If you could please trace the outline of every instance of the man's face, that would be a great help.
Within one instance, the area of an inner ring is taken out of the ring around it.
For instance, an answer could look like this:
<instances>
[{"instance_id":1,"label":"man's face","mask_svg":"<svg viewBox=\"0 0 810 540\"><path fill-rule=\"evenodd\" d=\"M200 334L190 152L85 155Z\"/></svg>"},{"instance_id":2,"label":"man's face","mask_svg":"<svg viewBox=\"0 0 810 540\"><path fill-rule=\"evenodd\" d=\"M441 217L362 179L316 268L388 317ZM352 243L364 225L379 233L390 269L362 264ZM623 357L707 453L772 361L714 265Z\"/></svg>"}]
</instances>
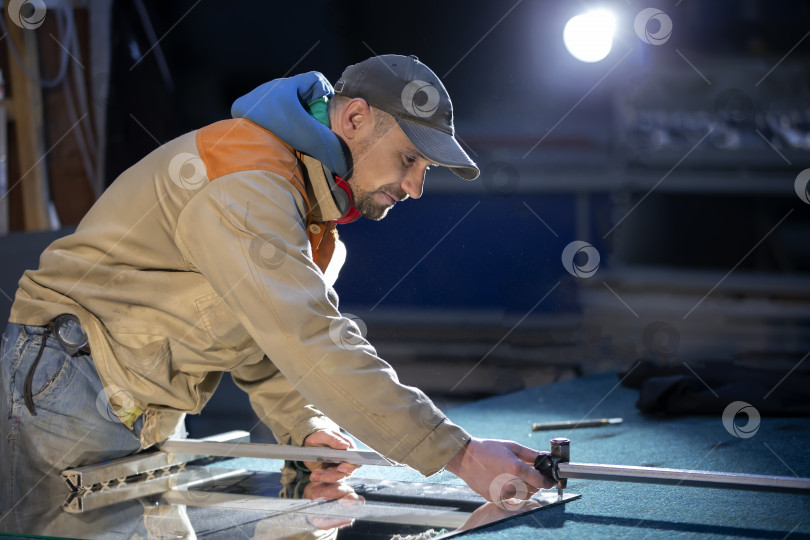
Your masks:
<instances>
[{"instance_id":1,"label":"man's face","mask_svg":"<svg viewBox=\"0 0 810 540\"><path fill-rule=\"evenodd\" d=\"M355 206L366 219L381 220L395 203L410 197L417 198L421 197L426 172L431 163L423 158L395 122L387 132L376 136L372 134L361 140L352 149L353 170L348 181L353 193Z\"/></svg>"}]
</instances>

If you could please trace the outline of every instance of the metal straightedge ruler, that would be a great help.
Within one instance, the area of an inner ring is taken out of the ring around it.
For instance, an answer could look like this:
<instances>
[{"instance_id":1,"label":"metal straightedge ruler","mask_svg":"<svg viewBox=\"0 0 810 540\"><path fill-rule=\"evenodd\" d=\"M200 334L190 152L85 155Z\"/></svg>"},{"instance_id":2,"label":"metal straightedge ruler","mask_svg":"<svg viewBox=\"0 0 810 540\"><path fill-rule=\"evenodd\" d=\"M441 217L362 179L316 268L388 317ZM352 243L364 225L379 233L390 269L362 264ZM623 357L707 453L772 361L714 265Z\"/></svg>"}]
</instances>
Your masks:
<instances>
[{"instance_id":1,"label":"metal straightedge ruler","mask_svg":"<svg viewBox=\"0 0 810 540\"><path fill-rule=\"evenodd\" d=\"M65 470L60 474L72 491L86 491L101 487L106 488L137 480L149 480L158 474L182 467L188 462L207 457L240 457L321 462L346 462L359 465L396 465L372 450L338 450L321 447L304 447L285 445L249 443L250 435L245 431L233 431L202 439L182 439L168 440L158 446L158 450L91 465Z\"/></svg>"}]
</instances>

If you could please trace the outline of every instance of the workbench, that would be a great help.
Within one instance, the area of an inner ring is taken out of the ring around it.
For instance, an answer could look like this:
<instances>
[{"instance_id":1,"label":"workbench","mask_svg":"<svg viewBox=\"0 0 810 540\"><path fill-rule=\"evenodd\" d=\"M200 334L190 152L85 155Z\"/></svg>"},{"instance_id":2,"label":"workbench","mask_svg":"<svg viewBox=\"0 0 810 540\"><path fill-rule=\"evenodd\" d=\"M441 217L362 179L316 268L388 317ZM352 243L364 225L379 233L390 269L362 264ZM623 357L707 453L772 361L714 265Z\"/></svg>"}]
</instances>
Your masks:
<instances>
[{"instance_id":1,"label":"workbench","mask_svg":"<svg viewBox=\"0 0 810 540\"><path fill-rule=\"evenodd\" d=\"M621 387L616 373L591 376L531 389L458 407L450 411L450 418L464 426L474 435L510 439L541 450L548 450L549 436L564 436L571 439L571 461L806 477L810 477L810 418L762 418L757 434L747 439L732 436L724 427L719 415L677 418L651 418L641 415L634 406L639 391ZM516 518L480 531L469 533L468 538L642 538L680 537L685 538L810 538L810 496L802 495L580 480L568 480L568 489L582 494L581 499ZM530 432L530 423L570 419L623 417L621 425L574 430L564 433Z\"/></svg>"},{"instance_id":2,"label":"workbench","mask_svg":"<svg viewBox=\"0 0 810 540\"><path fill-rule=\"evenodd\" d=\"M551 437L568 437L571 441L571 461L790 476L810 477L810 418L763 418L756 434L746 439L729 434L719 416L676 418L646 418L635 410L637 391L620 386L618 374L608 373L553 384L451 408L447 415L476 436L509 439L546 451ZM486 527L466 532L462 537L487 539L567 537L576 538L653 538L668 537L701 538L810 538L810 495L758 492L569 479L566 492L581 494L581 499L521 514ZM61 509L65 495L37 496L37 504L23 512L32 520L31 533L67 538L148 538L151 530L165 534L172 528L192 524L199 538L233 538L236 533L256 538L313 538L322 536L282 536L275 520L261 526L262 512L253 523L235 521L236 513L206 506L224 494L185 493L140 498L101 509L73 515ZM353 475L364 479L461 485L461 481L446 471L425 479L409 468L363 466ZM532 432L531 423L622 416L622 424L557 432ZM282 461L240 458L212 464L209 470L242 469L277 477ZM374 534L374 527L362 533L352 526L337 530L337 538L391 538ZM272 504L306 504L306 501L274 499ZM0 522L0 531L13 531L10 521ZM174 505L185 500L182 513L173 515ZM254 488L265 481L260 475L249 482Z\"/></svg>"}]
</instances>

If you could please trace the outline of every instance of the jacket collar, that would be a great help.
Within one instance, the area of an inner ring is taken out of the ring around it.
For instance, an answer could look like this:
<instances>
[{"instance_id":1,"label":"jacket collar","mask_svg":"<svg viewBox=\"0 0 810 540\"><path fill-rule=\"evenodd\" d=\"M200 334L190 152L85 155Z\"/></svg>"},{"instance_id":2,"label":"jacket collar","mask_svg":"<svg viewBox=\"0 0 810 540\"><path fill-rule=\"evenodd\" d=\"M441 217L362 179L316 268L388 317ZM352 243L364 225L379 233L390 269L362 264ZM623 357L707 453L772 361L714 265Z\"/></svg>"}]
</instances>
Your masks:
<instances>
[{"instance_id":1,"label":"jacket collar","mask_svg":"<svg viewBox=\"0 0 810 540\"><path fill-rule=\"evenodd\" d=\"M320 161L306 154L301 154L300 158L306 171L307 178L306 187L311 209L311 218L315 221L335 221L344 216L351 209L351 202L346 192L336 185L331 172Z\"/></svg>"}]
</instances>

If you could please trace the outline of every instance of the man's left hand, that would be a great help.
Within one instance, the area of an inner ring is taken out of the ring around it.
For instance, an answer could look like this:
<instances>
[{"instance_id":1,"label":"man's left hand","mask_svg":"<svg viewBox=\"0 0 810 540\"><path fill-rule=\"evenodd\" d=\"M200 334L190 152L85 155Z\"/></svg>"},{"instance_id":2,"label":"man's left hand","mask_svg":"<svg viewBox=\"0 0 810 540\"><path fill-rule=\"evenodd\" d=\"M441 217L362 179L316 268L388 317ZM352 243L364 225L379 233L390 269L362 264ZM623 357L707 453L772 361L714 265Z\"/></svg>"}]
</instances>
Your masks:
<instances>
[{"instance_id":1,"label":"man's left hand","mask_svg":"<svg viewBox=\"0 0 810 540\"><path fill-rule=\"evenodd\" d=\"M350 476L360 465L345 463L332 463L304 461L304 465L311 470L310 479L313 482L338 482ZM330 430L320 430L308 435L304 441L304 446L313 447L319 446L342 450L355 449L356 445L352 439L346 436L341 433Z\"/></svg>"}]
</instances>

